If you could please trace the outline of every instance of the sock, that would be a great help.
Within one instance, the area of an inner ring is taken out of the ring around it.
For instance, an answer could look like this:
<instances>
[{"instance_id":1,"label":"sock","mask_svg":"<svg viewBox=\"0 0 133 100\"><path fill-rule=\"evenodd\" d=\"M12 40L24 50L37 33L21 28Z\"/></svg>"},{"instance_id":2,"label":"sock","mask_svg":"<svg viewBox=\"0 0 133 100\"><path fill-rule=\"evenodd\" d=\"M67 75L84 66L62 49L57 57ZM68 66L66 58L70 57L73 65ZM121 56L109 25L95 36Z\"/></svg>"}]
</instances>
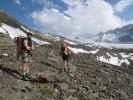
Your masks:
<instances>
[{"instance_id":1,"label":"sock","mask_svg":"<svg viewBox=\"0 0 133 100\"><path fill-rule=\"evenodd\" d=\"M24 72L23 75L25 76L27 73L28 72Z\"/></svg>"}]
</instances>

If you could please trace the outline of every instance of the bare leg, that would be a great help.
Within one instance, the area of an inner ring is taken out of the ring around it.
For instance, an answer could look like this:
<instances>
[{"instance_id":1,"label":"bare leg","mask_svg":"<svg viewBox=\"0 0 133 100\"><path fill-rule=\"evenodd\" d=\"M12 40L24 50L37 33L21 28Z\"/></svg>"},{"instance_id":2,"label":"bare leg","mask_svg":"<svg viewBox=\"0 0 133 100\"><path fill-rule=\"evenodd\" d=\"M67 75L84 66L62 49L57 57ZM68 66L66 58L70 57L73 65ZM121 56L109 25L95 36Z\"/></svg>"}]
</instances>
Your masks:
<instances>
[{"instance_id":1,"label":"bare leg","mask_svg":"<svg viewBox=\"0 0 133 100\"><path fill-rule=\"evenodd\" d=\"M23 63L22 66L23 71L23 75L25 75L27 72L27 65L28 67L27 63Z\"/></svg>"},{"instance_id":2,"label":"bare leg","mask_svg":"<svg viewBox=\"0 0 133 100\"><path fill-rule=\"evenodd\" d=\"M67 65L67 72L71 71L70 70L69 65L69 61L68 60L66 61Z\"/></svg>"},{"instance_id":3,"label":"bare leg","mask_svg":"<svg viewBox=\"0 0 133 100\"><path fill-rule=\"evenodd\" d=\"M29 68L31 64L29 63L27 63L26 73L29 73L30 68Z\"/></svg>"},{"instance_id":4,"label":"bare leg","mask_svg":"<svg viewBox=\"0 0 133 100\"><path fill-rule=\"evenodd\" d=\"M67 63L68 62L64 61L64 69L65 73L67 70Z\"/></svg>"},{"instance_id":5,"label":"bare leg","mask_svg":"<svg viewBox=\"0 0 133 100\"><path fill-rule=\"evenodd\" d=\"M65 71L68 72L69 72L69 64L67 60L65 62L64 60L65 66Z\"/></svg>"}]
</instances>

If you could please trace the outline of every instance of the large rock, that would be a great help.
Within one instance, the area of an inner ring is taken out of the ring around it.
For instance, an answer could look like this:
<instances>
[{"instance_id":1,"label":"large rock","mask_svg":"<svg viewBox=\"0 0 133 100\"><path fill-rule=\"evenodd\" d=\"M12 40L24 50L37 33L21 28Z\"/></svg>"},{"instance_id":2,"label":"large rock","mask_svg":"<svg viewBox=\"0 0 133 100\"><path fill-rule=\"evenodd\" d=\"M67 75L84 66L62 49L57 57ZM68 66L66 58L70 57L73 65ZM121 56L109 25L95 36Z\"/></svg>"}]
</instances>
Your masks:
<instances>
[{"instance_id":1,"label":"large rock","mask_svg":"<svg viewBox=\"0 0 133 100\"><path fill-rule=\"evenodd\" d=\"M56 82L61 81L62 77L61 79L61 76L58 75L58 73L48 70L49 71L46 71L38 73L39 77L43 79L44 78L45 78L50 82Z\"/></svg>"}]
</instances>

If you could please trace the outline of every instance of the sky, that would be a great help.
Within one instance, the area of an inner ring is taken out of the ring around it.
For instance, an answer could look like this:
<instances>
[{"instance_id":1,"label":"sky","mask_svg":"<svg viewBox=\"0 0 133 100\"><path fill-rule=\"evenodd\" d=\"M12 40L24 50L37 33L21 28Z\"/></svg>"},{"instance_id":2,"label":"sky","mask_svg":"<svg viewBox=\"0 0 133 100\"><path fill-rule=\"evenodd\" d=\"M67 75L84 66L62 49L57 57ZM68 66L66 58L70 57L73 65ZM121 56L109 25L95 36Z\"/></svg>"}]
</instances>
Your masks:
<instances>
[{"instance_id":1,"label":"sky","mask_svg":"<svg viewBox=\"0 0 133 100\"><path fill-rule=\"evenodd\" d=\"M104 32L110 30L129 24L133 23L133 12L132 14L133 8L133 0L1 0L0 3L0 9L5 11L8 15L14 16L22 23L30 28L38 30L44 32L48 32L52 33L69 37L73 37L79 36L84 37L96 34L100 32Z\"/></svg>"}]
</instances>

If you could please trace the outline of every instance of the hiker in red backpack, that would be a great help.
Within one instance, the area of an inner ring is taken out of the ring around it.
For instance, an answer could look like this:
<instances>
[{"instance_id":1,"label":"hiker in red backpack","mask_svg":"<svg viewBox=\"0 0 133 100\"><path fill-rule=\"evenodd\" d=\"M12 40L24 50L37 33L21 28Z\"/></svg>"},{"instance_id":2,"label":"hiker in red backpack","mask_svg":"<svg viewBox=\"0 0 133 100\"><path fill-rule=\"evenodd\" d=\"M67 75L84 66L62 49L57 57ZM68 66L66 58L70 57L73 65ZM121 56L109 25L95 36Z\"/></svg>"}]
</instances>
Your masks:
<instances>
[{"instance_id":1,"label":"hiker in red backpack","mask_svg":"<svg viewBox=\"0 0 133 100\"><path fill-rule=\"evenodd\" d=\"M69 44L65 42L64 42L63 46L61 48L61 54L64 65L64 72L69 72L70 71L69 64L70 57L71 51L69 48Z\"/></svg>"},{"instance_id":2,"label":"hiker in red backpack","mask_svg":"<svg viewBox=\"0 0 133 100\"><path fill-rule=\"evenodd\" d=\"M21 64L22 67L23 73L23 78L24 80L28 80L30 78L28 76L30 68L32 61L32 57L33 43L31 38L32 34L31 33L27 33L27 37L18 37L16 38L17 46L17 58L20 60L21 57L22 66Z\"/></svg>"},{"instance_id":3,"label":"hiker in red backpack","mask_svg":"<svg viewBox=\"0 0 133 100\"><path fill-rule=\"evenodd\" d=\"M30 33L28 33L27 36L27 38L24 38L22 44L22 56L23 54L22 58L22 62L23 74L23 78L27 80L30 68L32 61L32 57L33 43L31 38L32 34Z\"/></svg>"}]
</instances>

